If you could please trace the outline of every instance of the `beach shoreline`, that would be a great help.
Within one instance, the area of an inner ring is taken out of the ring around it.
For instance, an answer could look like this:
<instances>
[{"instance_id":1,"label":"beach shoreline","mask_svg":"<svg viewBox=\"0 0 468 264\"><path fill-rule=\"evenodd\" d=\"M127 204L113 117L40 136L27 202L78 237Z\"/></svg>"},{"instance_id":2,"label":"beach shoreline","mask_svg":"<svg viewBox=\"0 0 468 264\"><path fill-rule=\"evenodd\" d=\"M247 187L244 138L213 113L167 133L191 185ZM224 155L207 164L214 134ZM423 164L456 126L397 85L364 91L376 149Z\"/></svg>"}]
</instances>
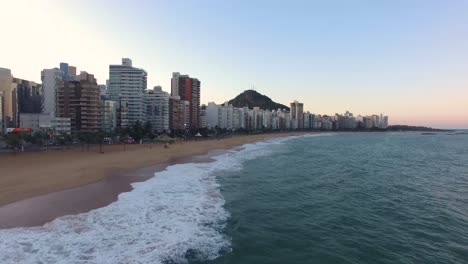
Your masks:
<instances>
[{"instance_id":1,"label":"beach shoreline","mask_svg":"<svg viewBox=\"0 0 468 264\"><path fill-rule=\"evenodd\" d=\"M99 154L99 147L93 146L87 151L79 148L60 151L21 153L0 156L0 228L7 228L40 226L60 216L82 213L105 206L117 200L119 194L133 190L131 183L144 181L154 176L155 173L175 164L199 162L209 162L211 157L243 145L276 138L318 133L296 132L235 136L225 138L196 141L179 142L172 145L167 149L161 144L127 145L124 152L123 145L104 146L104 154Z\"/></svg>"}]
</instances>

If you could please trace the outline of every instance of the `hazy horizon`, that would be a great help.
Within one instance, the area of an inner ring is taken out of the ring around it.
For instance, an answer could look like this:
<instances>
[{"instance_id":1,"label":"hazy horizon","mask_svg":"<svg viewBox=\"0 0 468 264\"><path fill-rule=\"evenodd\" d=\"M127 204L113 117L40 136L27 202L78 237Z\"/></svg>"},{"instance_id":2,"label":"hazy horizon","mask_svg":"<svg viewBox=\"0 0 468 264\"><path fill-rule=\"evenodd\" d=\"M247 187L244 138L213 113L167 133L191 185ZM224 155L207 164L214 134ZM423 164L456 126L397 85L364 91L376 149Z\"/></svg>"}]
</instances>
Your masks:
<instances>
[{"instance_id":1,"label":"hazy horizon","mask_svg":"<svg viewBox=\"0 0 468 264\"><path fill-rule=\"evenodd\" d=\"M340 1L322 2L296 1L289 2L277 1L109 1L66 1L0 0L5 11L0 21L5 26L3 30L4 41L0 50L0 67L10 68L14 77L40 82L41 69L58 67L60 62L66 62L96 76L101 85L108 79L109 64L120 64L123 57L132 58L134 66L148 71L148 89L160 84L165 91L170 91L171 72L180 72L200 79L202 84L201 103L213 101L220 103L231 99L243 91L252 88L278 102L287 105L296 99L304 103L306 111L319 114L343 113L348 110L356 115L384 114L390 117L390 124L420 125L441 128L468 128L468 81L466 77L468 66L468 17L468 2L413 1L359 2Z\"/></svg>"}]
</instances>

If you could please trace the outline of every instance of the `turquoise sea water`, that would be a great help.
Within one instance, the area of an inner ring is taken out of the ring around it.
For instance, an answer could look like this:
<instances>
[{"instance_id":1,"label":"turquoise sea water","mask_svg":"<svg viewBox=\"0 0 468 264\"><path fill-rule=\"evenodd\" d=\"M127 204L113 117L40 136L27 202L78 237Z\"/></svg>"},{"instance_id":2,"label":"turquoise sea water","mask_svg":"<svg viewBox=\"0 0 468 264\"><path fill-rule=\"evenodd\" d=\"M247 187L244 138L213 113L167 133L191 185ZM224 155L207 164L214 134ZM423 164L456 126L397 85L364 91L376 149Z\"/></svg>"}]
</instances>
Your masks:
<instances>
[{"instance_id":1,"label":"turquoise sea water","mask_svg":"<svg viewBox=\"0 0 468 264\"><path fill-rule=\"evenodd\" d=\"M468 263L468 135L422 135L418 133L350 133L324 136L298 138L270 146L272 153L243 162L241 170L224 172L217 177L221 192L225 200L224 207L230 215L222 232L232 245L221 256L211 261L192 261L192 263L236 263L249 264L274 263Z\"/></svg>"}]
</instances>

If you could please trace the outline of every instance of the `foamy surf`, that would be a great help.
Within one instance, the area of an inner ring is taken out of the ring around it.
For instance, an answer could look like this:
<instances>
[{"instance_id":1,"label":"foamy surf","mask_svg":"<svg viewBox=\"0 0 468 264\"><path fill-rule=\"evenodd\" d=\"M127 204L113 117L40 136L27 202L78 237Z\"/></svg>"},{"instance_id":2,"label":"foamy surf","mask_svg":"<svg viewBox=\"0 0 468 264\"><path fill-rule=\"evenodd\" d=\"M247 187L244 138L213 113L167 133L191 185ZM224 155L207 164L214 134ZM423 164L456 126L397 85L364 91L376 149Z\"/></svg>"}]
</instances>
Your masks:
<instances>
[{"instance_id":1,"label":"foamy surf","mask_svg":"<svg viewBox=\"0 0 468 264\"><path fill-rule=\"evenodd\" d=\"M215 162L182 164L171 166L147 181L133 184L134 190L119 195L118 200L108 206L78 215L61 217L40 227L7 229L0 231L0 263L186 263L190 260L211 260L230 250L230 240L221 232L230 214L223 208L224 199L220 192L216 177L220 172L241 169L243 161L273 153L271 146L283 142L289 138L283 138L244 145L241 151L230 151L214 158Z\"/></svg>"}]
</instances>

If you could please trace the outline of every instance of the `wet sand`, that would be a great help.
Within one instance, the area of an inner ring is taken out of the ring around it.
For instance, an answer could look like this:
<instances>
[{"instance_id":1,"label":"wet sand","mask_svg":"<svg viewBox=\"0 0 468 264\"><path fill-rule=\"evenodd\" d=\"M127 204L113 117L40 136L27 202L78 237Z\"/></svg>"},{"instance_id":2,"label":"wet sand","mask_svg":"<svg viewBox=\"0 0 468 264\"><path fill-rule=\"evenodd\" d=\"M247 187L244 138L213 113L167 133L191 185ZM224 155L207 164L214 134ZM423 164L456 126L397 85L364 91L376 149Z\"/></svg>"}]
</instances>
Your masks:
<instances>
[{"instance_id":1,"label":"wet sand","mask_svg":"<svg viewBox=\"0 0 468 264\"><path fill-rule=\"evenodd\" d=\"M70 150L0 155L0 228L26 227L42 225L60 216L81 213L105 206L115 201L120 193L130 191L132 182L144 181L153 176L155 172L163 170L169 165L190 162L208 162L211 156L216 155L223 151L241 145L271 138L298 135L304 133L281 133L279 134L267 134L247 136L235 136L230 138L175 143L166 150L161 144L143 145L126 145L124 149L122 145L103 146L104 154L99 153L99 147L92 147L88 150L79 148Z\"/></svg>"},{"instance_id":2,"label":"wet sand","mask_svg":"<svg viewBox=\"0 0 468 264\"><path fill-rule=\"evenodd\" d=\"M202 155L184 158L176 159L172 161L151 166L129 172L121 173L117 173L108 176L100 181L82 186L61 191L46 194L22 200L8 204L0 208L0 229L4 228L27 227L40 226L61 216L77 214L85 212L108 205L117 200L119 194L133 190L132 189L131 183L145 181L154 176L155 173L162 171L168 166L174 164L204 162L208 162L212 161L211 156L221 154L224 150L215 150L206 155Z\"/></svg>"}]
</instances>

